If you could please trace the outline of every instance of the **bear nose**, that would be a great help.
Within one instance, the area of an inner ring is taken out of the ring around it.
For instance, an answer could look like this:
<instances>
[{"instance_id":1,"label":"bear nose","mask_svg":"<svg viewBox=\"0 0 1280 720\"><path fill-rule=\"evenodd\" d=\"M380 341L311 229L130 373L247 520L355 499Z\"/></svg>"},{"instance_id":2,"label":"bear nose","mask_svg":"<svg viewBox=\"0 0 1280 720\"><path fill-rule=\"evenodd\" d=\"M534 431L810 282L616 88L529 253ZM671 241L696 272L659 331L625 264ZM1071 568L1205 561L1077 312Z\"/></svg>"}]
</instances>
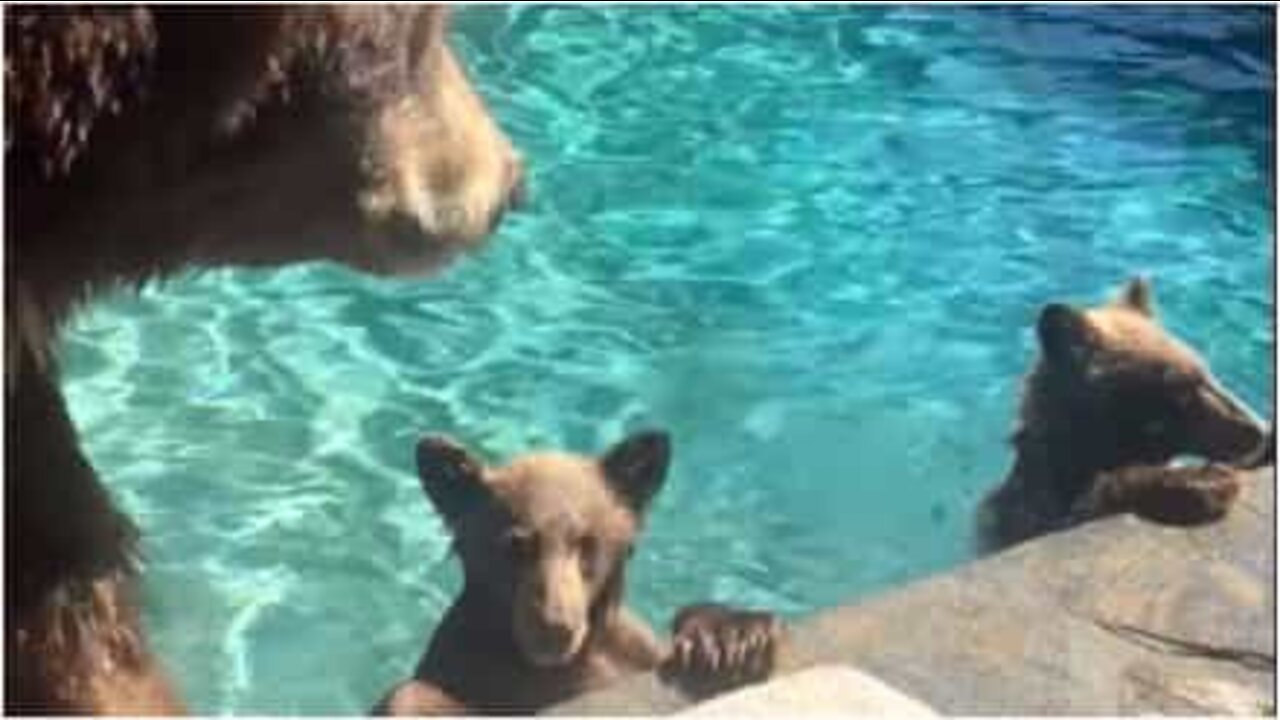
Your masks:
<instances>
[{"instance_id":1,"label":"bear nose","mask_svg":"<svg viewBox=\"0 0 1280 720\"><path fill-rule=\"evenodd\" d=\"M1246 469L1258 469L1275 463L1276 456L1275 443L1275 428L1268 428L1264 437L1254 450L1245 456L1244 460L1239 464Z\"/></svg>"},{"instance_id":2,"label":"bear nose","mask_svg":"<svg viewBox=\"0 0 1280 720\"><path fill-rule=\"evenodd\" d=\"M529 193L523 163L517 159L509 161L507 173L510 179L505 204L507 210L520 210L527 202Z\"/></svg>"},{"instance_id":3,"label":"bear nose","mask_svg":"<svg viewBox=\"0 0 1280 720\"><path fill-rule=\"evenodd\" d=\"M543 628L543 632L547 640L553 645L557 647L566 647L572 642L575 633L573 627L568 623L558 619L552 619L547 621Z\"/></svg>"}]
</instances>

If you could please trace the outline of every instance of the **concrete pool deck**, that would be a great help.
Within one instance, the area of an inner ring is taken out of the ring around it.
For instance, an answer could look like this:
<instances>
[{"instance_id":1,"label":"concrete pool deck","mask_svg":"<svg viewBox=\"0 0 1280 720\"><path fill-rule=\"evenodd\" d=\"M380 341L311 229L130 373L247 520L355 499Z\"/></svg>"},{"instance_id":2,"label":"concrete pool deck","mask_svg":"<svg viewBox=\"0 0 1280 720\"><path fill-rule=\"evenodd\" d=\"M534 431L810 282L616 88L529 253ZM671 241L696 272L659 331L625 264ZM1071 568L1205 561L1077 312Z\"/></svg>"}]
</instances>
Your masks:
<instances>
[{"instance_id":1,"label":"concrete pool deck","mask_svg":"<svg viewBox=\"0 0 1280 720\"><path fill-rule=\"evenodd\" d=\"M1154 525L1128 516L1112 517L1038 539L934 577L793 623L783 661L785 674L818 665L854 667L941 714L987 715L1116 714L1275 714L1275 503L1274 468L1257 471L1228 517L1217 524L1188 529ZM553 714L665 714L690 708L691 700L646 674L553 708ZM821 681L812 673L778 678L768 692L742 696L787 714L805 706L804 700L787 694L813 695ZM860 705L832 684L830 712L856 714Z\"/></svg>"}]
</instances>

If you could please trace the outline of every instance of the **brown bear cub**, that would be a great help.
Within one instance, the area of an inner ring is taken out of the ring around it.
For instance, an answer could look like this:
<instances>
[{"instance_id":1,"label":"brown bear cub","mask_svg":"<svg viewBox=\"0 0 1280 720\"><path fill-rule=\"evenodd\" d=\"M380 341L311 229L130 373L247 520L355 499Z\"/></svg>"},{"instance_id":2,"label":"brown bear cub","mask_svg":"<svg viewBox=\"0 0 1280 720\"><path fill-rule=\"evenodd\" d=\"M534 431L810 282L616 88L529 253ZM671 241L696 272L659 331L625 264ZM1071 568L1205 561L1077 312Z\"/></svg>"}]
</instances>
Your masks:
<instances>
[{"instance_id":1,"label":"brown bear cub","mask_svg":"<svg viewBox=\"0 0 1280 720\"><path fill-rule=\"evenodd\" d=\"M1044 307L1036 324L1041 355L1026 379L1018 429L1014 433L1015 463L1006 480L983 500L978 510L978 541L985 550L996 550L1051 530L1102 515L1129 512L1162 523L1186 525L1213 521L1225 515L1239 492L1243 470L1273 462L1274 438L1256 416L1215 379L1202 359L1159 324L1149 282L1135 277L1106 305L1082 310L1055 303ZM1178 456L1197 456L1209 462L1193 466L1170 465Z\"/></svg>"},{"instance_id":2,"label":"brown bear cub","mask_svg":"<svg viewBox=\"0 0 1280 720\"><path fill-rule=\"evenodd\" d=\"M669 438L661 432L640 432L619 443L598 459L553 452L529 454L501 468L488 468L460 446L445 438L426 437L417 446L417 460L423 490L450 527L464 571L464 589L444 617L411 679L393 688L373 710L379 714L476 713L528 714L602 686L626 674L657 669L692 694L702 696L766 678L773 672L782 626L773 615L706 605L687 607L675 617L673 648L667 649L644 622L623 607L625 565L633 551L644 514L665 479L670 456Z\"/></svg>"}]
</instances>

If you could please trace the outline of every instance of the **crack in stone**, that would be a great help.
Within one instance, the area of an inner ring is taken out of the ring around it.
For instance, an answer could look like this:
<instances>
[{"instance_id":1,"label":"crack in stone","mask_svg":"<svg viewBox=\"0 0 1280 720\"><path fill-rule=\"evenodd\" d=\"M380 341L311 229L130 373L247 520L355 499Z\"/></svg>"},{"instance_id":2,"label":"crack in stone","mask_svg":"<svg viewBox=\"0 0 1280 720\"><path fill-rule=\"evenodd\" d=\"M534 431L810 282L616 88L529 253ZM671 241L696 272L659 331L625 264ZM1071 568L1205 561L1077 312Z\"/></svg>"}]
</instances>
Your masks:
<instances>
[{"instance_id":1,"label":"crack in stone","mask_svg":"<svg viewBox=\"0 0 1280 720\"><path fill-rule=\"evenodd\" d=\"M1137 626L1124 623L1113 622L1094 617L1086 617L1085 619L1100 628L1127 641L1136 643L1154 651L1185 656L1197 657L1233 663L1253 672L1273 672L1276 665L1276 655L1254 650L1223 646L1176 637Z\"/></svg>"}]
</instances>

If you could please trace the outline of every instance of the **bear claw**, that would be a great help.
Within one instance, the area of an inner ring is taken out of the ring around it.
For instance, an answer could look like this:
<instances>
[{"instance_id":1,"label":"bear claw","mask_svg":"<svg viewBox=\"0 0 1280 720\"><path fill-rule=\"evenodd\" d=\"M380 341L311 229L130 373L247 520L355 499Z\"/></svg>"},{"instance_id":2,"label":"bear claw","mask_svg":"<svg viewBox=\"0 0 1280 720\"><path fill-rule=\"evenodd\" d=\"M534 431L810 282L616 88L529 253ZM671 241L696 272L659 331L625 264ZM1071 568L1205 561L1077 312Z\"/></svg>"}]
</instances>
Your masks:
<instances>
[{"instance_id":1,"label":"bear claw","mask_svg":"<svg viewBox=\"0 0 1280 720\"><path fill-rule=\"evenodd\" d=\"M783 630L780 621L770 613L739 610L716 604L701 604L685 608L678 613L673 624L672 652L659 670L662 678L679 686L687 693L698 698L705 697L766 679L772 674Z\"/></svg>"}]
</instances>

